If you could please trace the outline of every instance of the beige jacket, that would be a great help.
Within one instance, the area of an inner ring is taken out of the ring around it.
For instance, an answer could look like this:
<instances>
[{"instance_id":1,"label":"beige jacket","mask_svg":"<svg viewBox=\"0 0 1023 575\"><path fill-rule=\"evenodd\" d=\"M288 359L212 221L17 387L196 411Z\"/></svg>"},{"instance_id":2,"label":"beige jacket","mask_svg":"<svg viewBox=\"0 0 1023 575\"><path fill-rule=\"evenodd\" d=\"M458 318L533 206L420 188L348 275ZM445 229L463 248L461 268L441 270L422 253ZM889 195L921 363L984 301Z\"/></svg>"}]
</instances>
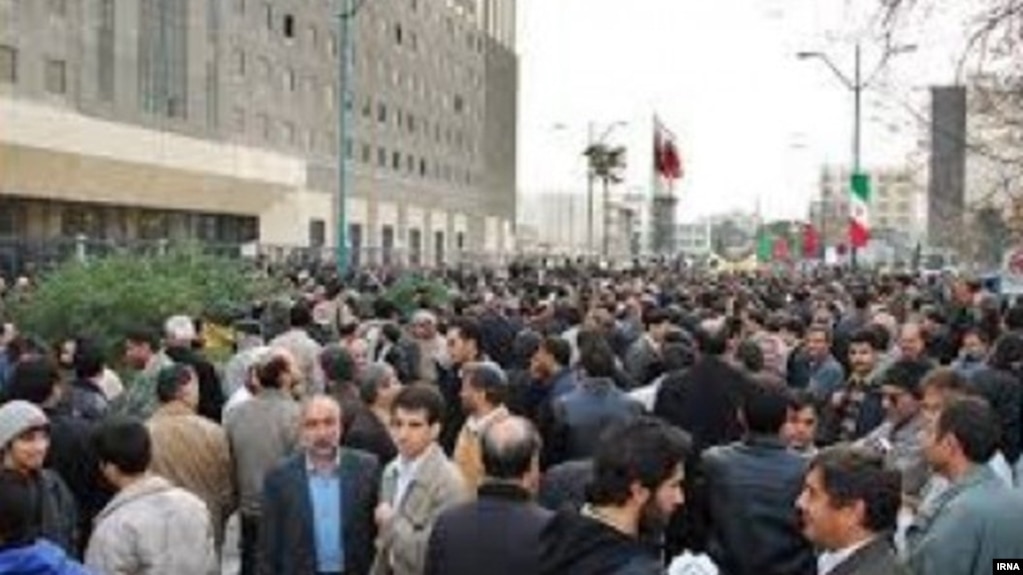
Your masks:
<instances>
[{"instance_id":1,"label":"beige jacket","mask_svg":"<svg viewBox=\"0 0 1023 575\"><path fill-rule=\"evenodd\" d=\"M223 543L226 520L237 506L233 476L233 467L230 449L226 434L221 427L176 402L161 406L146 423L151 435L153 455L151 470L177 486L187 490L203 500L209 510L211 522L218 547Z\"/></svg>"},{"instance_id":2,"label":"beige jacket","mask_svg":"<svg viewBox=\"0 0 1023 575\"><path fill-rule=\"evenodd\" d=\"M460 470L471 493L475 495L475 491L483 481L485 474L482 457L481 437L488 426L507 417L509 413L505 406L500 406L483 418L482 424L474 424L471 419L466 421L462 428L456 441L453 454L453 460Z\"/></svg>"},{"instance_id":3,"label":"beige jacket","mask_svg":"<svg viewBox=\"0 0 1023 575\"><path fill-rule=\"evenodd\" d=\"M195 495L174 486L162 477L151 475L119 492L96 518L96 527L89 542L84 563L93 572L106 575L175 575L190 574L201 575L219 573L214 546L213 535L206 506Z\"/></svg>"},{"instance_id":4,"label":"beige jacket","mask_svg":"<svg viewBox=\"0 0 1023 575\"><path fill-rule=\"evenodd\" d=\"M451 463L438 445L434 443L425 454L400 504L396 506L394 518L380 529L377 544L377 554L370 575L420 575L424 572L427 546L434 523L442 511L467 499L468 493L463 479L457 467ZM380 502L392 502L397 488L397 459L385 468L382 481Z\"/></svg>"}]
</instances>

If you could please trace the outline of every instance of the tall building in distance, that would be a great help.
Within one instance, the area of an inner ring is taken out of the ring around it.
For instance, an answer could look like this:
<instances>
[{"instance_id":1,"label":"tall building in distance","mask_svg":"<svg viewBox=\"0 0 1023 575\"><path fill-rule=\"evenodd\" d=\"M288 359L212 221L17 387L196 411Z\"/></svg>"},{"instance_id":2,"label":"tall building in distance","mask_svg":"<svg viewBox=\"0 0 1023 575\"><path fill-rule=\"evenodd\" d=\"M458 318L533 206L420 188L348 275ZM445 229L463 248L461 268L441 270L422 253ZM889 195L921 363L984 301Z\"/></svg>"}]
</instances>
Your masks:
<instances>
[{"instance_id":1,"label":"tall building in distance","mask_svg":"<svg viewBox=\"0 0 1023 575\"><path fill-rule=\"evenodd\" d=\"M870 177L871 193L871 238L892 245L899 253L912 249L925 235L924 185L915 170L907 166L887 166L866 169ZM819 196L810 204L809 221L818 231L823 245L830 248L848 244L850 171L845 167L827 165L821 168L819 184Z\"/></svg>"},{"instance_id":2,"label":"tall building in distance","mask_svg":"<svg viewBox=\"0 0 1023 575\"><path fill-rule=\"evenodd\" d=\"M364 2L354 21L353 125L343 147L339 141L339 0L242 0L32 1L0 0L0 237L42 240L83 235L92 239L118 241L191 238L224 243L258 242L283 246L330 247L336 239L338 160L342 150L353 176L347 207L350 243L355 260L433 265L467 256L496 257L512 247L516 196L518 58L515 49L514 0L376 0Z\"/></svg>"}]
</instances>

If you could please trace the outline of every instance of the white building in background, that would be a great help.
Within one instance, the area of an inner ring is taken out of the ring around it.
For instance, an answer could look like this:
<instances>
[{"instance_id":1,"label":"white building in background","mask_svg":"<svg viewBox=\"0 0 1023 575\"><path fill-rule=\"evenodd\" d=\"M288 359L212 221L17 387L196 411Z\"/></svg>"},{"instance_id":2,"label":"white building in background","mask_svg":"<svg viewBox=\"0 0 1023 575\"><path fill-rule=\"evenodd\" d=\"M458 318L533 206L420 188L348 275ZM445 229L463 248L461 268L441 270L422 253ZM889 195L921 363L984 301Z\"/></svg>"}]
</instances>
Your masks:
<instances>
[{"instance_id":1,"label":"white building in background","mask_svg":"<svg viewBox=\"0 0 1023 575\"><path fill-rule=\"evenodd\" d=\"M593 230L591 247L588 238L588 205L585 193L557 191L521 195L519 199L518 229L526 233L520 244L521 250L527 253L577 257L602 254L605 235L605 214L602 194L595 188L592 223ZM607 220L609 231L610 253L613 260L630 257L637 238L639 223L639 210L630 197L621 198L612 193Z\"/></svg>"},{"instance_id":2,"label":"white building in background","mask_svg":"<svg viewBox=\"0 0 1023 575\"><path fill-rule=\"evenodd\" d=\"M676 239L677 251L682 255L690 257L701 257L709 255L712 251L711 232L712 227L709 219L705 218L695 222L678 224L676 234Z\"/></svg>"}]
</instances>

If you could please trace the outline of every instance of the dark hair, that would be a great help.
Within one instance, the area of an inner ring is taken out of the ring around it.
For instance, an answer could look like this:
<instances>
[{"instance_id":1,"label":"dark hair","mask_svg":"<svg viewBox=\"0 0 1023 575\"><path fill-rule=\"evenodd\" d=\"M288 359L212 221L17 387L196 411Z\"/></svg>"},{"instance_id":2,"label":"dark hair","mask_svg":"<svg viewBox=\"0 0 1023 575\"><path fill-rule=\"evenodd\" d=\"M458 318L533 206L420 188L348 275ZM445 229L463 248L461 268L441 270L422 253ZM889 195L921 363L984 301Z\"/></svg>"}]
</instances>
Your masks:
<instances>
[{"instance_id":1,"label":"dark hair","mask_svg":"<svg viewBox=\"0 0 1023 575\"><path fill-rule=\"evenodd\" d=\"M460 339L474 342L478 350L482 350L482 329L479 321L473 318L462 316L454 319L448 327L448 333L450 334L452 330L457 330Z\"/></svg>"},{"instance_id":2,"label":"dark hair","mask_svg":"<svg viewBox=\"0 0 1023 575\"><path fill-rule=\"evenodd\" d=\"M481 450L483 467L487 477L506 480L519 479L529 472L534 458L538 456L542 445L541 439L536 429L529 420L518 417L513 417L497 423L503 426L518 423L521 433L507 434L511 436L495 438L496 433L492 432L494 425L489 426L484 432L481 438Z\"/></svg>"},{"instance_id":3,"label":"dark hair","mask_svg":"<svg viewBox=\"0 0 1023 575\"><path fill-rule=\"evenodd\" d=\"M787 418L790 399L787 391L784 387L756 384L752 384L747 388L742 408L741 408L748 433L767 435L774 435L779 433L786 422Z\"/></svg>"},{"instance_id":4,"label":"dark hair","mask_svg":"<svg viewBox=\"0 0 1023 575\"><path fill-rule=\"evenodd\" d=\"M160 344L160 336L158 331L142 326L137 326L126 331L124 340L126 341L138 344L148 344L151 349L155 350L159 348Z\"/></svg>"},{"instance_id":5,"label":"dark hair","mask_svg":"<svg viewBox=\"0 0 1023 575\"><path fill-rule=\"evenodd\" d=\"M85 338L79 338L75 340L75 351L73 361L74 370L77 377L81 379L86 379L96 377L103 373L105 365L104 355L99 345L96 341Z\"/></svg>"},{"instance_id":6,"label":"dark hair","mask_svg":"<svg viewBox=\"0 0 1023 575\"><path fill-rule=\"evenodd\" d=\"M784 323L784 329L795 335L796 337L801 338L805 335L806 326L804 321L797 316L789 316Z\"/></svg>"},{"instance_id":7,"label":"dark hair","mask_svg":"<svg viewBox=\"0 0 1023 575\"><path fill-rule=\"evenodd\" d=\"M398 325L392 322L387 322L381 326L380 333L386 340L392 343L398 343L402 335L401 330Z\"/></svg>"},{"instance_id":8,"label":"dark hair","mask_svg":"<svg viewBox=\"0 0 1023 575\"><path fill-rule=\"evenodd\" d=\"M1007 310L1004 321L1007 329L1011 331L1014 331L1023 329L1023 302L1018 302Z\"/></svg>"},{"instance_id":9,"label":"dark hair","mask_svg":"<svg viewBox=\"0 0 1023 575\"><path fill-rule=\"evenodd\" d=\"M281 389L281 376L289 370L290 366L288 359L281 354L275 354L264 363L257 366L256 371L256 375L261 387L271 389Z\"/></svg>"},{"instance_id":10,"label":"dark hair","mask_svg":"<svg viewBox=\"0 0 1023 575\"><path fill-rule=\"evenodd\" d=\"M875 335L874 336L875 349L879 351L886 350L888 349L891 343L892 335L888 328L878 323L872 323L865 328Z\"/></svg>"},{"instance_id":11,"label":"dark hair","mask_svg":"<svg viewBox=\"0 0 1023 575\"><path fill-rule=\"evenodd\" d=\"M188 365L181 363L174 363L165 367L158 372L156 380L156 392L157 398L160 403L167 403L176 399L181 390L185 385L194 375L194 370Z\"/></svg>"},{"instance_id":12,"label":"dark hair","mask_svg":"<svg viewBox=\"0 0 1023 575\"><path fill-rule=\"evenodd\" d=\"M670 316L666 311L660 308L653 307L646 309L642 315L642 320L644 327L648 329L652 326L661 324L670 321Z\"/></svg>"},{"instance_id":13,"label":"dark hair","mask_svg":"<svg viewBox=\"0 0 1023 575\"><path fill-rule=\"evenodd\" d=\"M863 501L864 507L863 527L874 533L894 531L902 498L901 475L898 470L886 468L882 457L872 451L843 444L825 448L812 459L808 469L808 473L815 469L819 470L824 488L833 508L848 507L858 501Z\"/></svg>"},{"instance_id":14,"label":"dark hair","mask_svg":"<svg viewBox=\"0 0 1023 575\"><path fill-rule=\"evenodd\" d=\"M999 338L995 344L990 356L989 365L994 368L1010 372L1019 376L1023 371L1023 337L1015 333L1006 333Z\"/></svg>"},{"instance_id":15,"label":"dark hair","mask_svg":"<svg viewBox=\"0 0 1023 575\"><path fill-rule=\"evenodd\" d=\"M676 469L683 464L690 452L691 444L689 437L681 430L672 426L657 418L642 416L621 426L613 428L603 436L595 451L592 480L587 489L588 501L597 505L623 505L631 495L631 485L635 482L650 490L655 490L675 473Z\"/></svg>"},{"instance_id":16,"label":"dark hair","mask_svg":"<svg viewBox=\"0 0 1023 575\"><path fill-rule=\"evenodd\" d=\"M325 378L328 382L335 383L343 383L348 382L352 379L355 369L354 361L347 349L340 345L336 344L332 344L323 348L319 356L319 364Z\"/></svg>"},{"instance_id":17,"label":"dark hair","mask_svg":"<svg viewBox=\"0 0 1023 575\"><path fill-rule=\"evenodd\" d=\"M294 328L304 328L309 326L313 323L312 312L308 304L302 300L292 305L289 311L289 325Z\"/></svg>"},{"instance_id":18,"label":"dark hair","mask_svg":"<svg viewBox=\"0 0 1023 575\"><path fill-rule=\"evenodd\" d=\"M358 378L359 388L359 396L363 403L369 406L373 405L377 400L381 386L385 380L385 376L393 372L393 367L389 364L385 362L375 362L367 365L361 371Z\"/></svg>"},{"instance_id":19,"label":"dark hair","mask_svg":"<svg viewBox=\"0 0 1023 575\"><path fill-rule=\"evenodd\" d=\"M21 361L15 365L3 395L3 401L24 400L40 406L49 399L60 380L60 372L56 364L51 359L39 357Z\"/></svg>"},{"instance_id":20,"label":"dark hair","mask_svg":"<svg viewBox=\"0 0 1023 575\"><path fill-rule=\"evenodd\" d=\"M571 363L571 358L572 350L570 344L562 338L557 336L548 336L542 340L540 347L553 357L559 366L566 367Z\"/></svg>"},{"instance_id":21,"label":"dark hair","mask_svg":"<svg viewBox=\"0 0 1023 575\"><path fill-rule=\"evenodd\" d=\"M139 475L147 470L151 461L152 450L150 434L144 423L136 419L121 417L112 417L101 422L93 432L92 443L98 461L102 464L112 464L122 473L130 475Z\"/></svg>"},{"instance_id":22,"label":"dark hair","mask_svg":"<svg viewBox=\"0 0 1023 575\"><path fill-rule=\"evenodd\" d=\"M817 397L811 391L804 389L794 389L788 391L788 408L793 411L800 411L806 408L813 408L818 414L821 410L821 404Z\"/></svg>"},{"instance_id":23,"label":"dark hair","mask_svg":"<svg viewBox=\"0 0 1023 575\"><path fill-rule=\"evenodd\" d=\"M615 373L615 356L610 346L603 337L596 337L588 340L585 345L580 344L580 365L588 377L595 378L612 378Z\"/></svg>"},{"instance_id":24,"label":"dark hair","mask_svg":"<svg viewBox=\"0 0 1023 575\"><path fill-rule=\"evenodd\" d=\"M832 331L829 326L818 323L813 323L806 329L805 334L807 338L813 333L820 333L824 335L826 341L830 344L832 341Z\"/></svg>"},{"instance_id":25,"label":"dark hair","mask_svg":"<svg viewBox=\"0 0 1023 575\"><path fill-rule=\"evenodd\" d=\"M933 367L928 361L919 359L900 359L895 362L886 370L881 378L881 384L897 387L909 392L913 396L918 399L922 396L921 382Z\"/></svg>"},{"instance_id":26,"label":"dark hair","mask_svg":"<svg viewBox=\"0 0 1023 575\"><path fill-rule=\"evenodd\" d=\"M950 392L963 395L971 392L970 387L964 376L954 369L945 367L931 370L922 380L920 386L922 394L924 390L931 389L943 392Z\"/></svg>"},{"instance_id":27,"label":"dark hair","mask_svg":"<svg viewBox=\"0 0 1023 575\"><path fill-rule=\"evenodd\" d=\"M878 340L876 332L868 327L858 330L852 334L849 340L849 344L850 348L854 344L866 344L876 351L883 349L878 344Z\"/></svg>"},{"instance_id":28,"label":"dark hair","mask_svg":"<svg viewBox=\"0 0 1023 575\"><path fill-rule=\"evenodd\" d=\"M512 355L513 363L512 368L526 369L529 365L531 358L541 346L543 339L540 334L530 329L526 329L518 333L515 337L512 344Z\"/></svg>"},{"instance_id":29,"label":"dark hair","mask_svg":"<svg viewBox=\"0 0 1023 575\"><path fill-rule=\"evenodd\" d=\"M39 493L27 476L12 470L0 470L0 546L7 548L27 545L33 543L39 535L39 527L37 515Z\"/></svg>"},{"instance_id":30,"label":"dark hair","mask_svg":"<svg viewBox=\"0 0 1023 575\"><path fill-rule=\"evenodd\" d=\"M856 310L865 310L869 307L871 300L871 294L865 289L857 289L852 296L852 301Z\"/></svg>"},{"instance_id":31,"label":"dark hair","mask_svg":"<svg viewBox=\"0 0 1023 575\"><path fill-rule=\"evenodd\" d=\"M982 399L974 397L955 398L944 406L938 418L937 425L937 434L939 438L950 434L955 437L967 459L971 462L981 464L990 460L999 446L1001 431L998 419L988 403Z\"/></svg>"},{"instance_id":32,"label":"dark hair","mask_svg":"<svg viewBox=\"0 0 1023 575\"><path fill-rule=\"evenodd\" d=\"M404 387L396 396L392 405L392 413L400 409L407 411L425 411L428 424L440 423L445 413L445 403L443 398L435 387L423 384L413 384Z\"/></svg>"},{"instance_id":33,"label":"dark hair","mask_svg":"<svg viewBox=\"0 0 1023 575\"><path fill-rule=\"evenodd\" d=\"M663 346L662 353L662 357L665 371L668 372L684 370L692 366L696 360L695 354L690 346L682 343L667 343Z\"/></svg>"},{"instance_id":34,"label":"dark hair","mask_svg":"<svg viewBox=\"0 0 1023 575\"><path fill-rule=\"evenodd\" d=\"M761 372L765 367L765 360L762 348L757 342L747 339L739 343L736 351L736 358L749 372Z\"/></svg>"}]
</instances>

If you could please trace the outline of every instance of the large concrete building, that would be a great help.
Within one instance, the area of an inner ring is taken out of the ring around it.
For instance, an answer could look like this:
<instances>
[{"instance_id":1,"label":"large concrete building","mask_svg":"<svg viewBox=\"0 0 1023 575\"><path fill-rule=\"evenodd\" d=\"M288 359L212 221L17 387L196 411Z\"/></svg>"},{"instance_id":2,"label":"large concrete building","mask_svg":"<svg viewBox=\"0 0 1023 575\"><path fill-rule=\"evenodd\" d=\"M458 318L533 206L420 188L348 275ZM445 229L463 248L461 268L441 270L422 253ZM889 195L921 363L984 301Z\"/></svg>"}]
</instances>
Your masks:
<instances>
[{"instance_id":1,"label":"large concrete building","mask_svg":"<svg viewBox=\"0 0 1023 575\"><path fill-rule=\"evenodd\" d=\"M194 238L225 243L254 242L291 246L330 247L336 239L339 73L338 0L248 0L0 1L0 237L44 239L77 236L116 241ZM513 246L516 193L518 59L514 49L514 0L375 0L362 3L354 21L354 123L344 147L354 186L346 204L351 248L356 257L425 264L453 261L462 255L496 257Z\"/></svg>"}]
</instances>

